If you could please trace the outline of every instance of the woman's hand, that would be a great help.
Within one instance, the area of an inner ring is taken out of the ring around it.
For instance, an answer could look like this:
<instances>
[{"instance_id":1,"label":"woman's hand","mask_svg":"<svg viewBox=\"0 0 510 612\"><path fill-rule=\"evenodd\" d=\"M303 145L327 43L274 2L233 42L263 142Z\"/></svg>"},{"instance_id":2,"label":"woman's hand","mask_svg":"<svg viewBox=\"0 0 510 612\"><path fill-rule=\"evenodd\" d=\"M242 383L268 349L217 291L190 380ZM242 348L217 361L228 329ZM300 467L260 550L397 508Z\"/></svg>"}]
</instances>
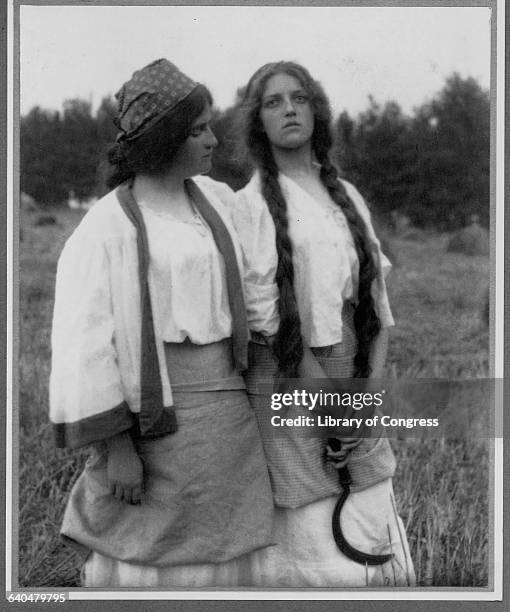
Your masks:
<instances>
[{"instance_id":1,"label":"woman's hand","mask_svg":"<svg viewBox=\"0 0 510 612\"><path fill-rule=\"evenodd\" d=\"M107 440L108 453L107 470L108 483L111 494L115 496L118 500L123 501L129 504L140 504L143 499L143 464L137 453L130 435L126 431Z\"/></svg>"},{"instance_id":2,"label":"woman's hand","mask_svg":"<svg viewBox=\"0 0 510 612\"><path fill-rule=\"evenodd\" d=\"M363 438L359 437L353 437L349 438L328 438L328 443L326 447L326 457L327 461L330 461L335 469L340 469L348 464L350 453L362 442Z\"/></svg>"},{"instance_id":3,"label":"woman's hand","mask_svg":"<svg viewBox=\"0 0 510 612\"><path fill-rule=\"evenodd\" d=\"M361 443L362 438L350 436L343 438L329 438L326 450L326 460L331 462L335 469L339 469L343 467L348 463L350 452ZM299 373L301 377L312 379L321 379L321 390L328 385L328 377L324 371L310 348L305 346L304 351L303 359L299 367ZM334 392L338 389L332 388L331 391Z\"/></svg>"},{"instance_id":4,"label":"woman's hand","mask_svg":"<svg viewBox=\"0 0 510 612\"><path fill-rule=\"evenodd\" d=\"M301 378L312 379L327 379L328 377L311 350L308 346L304 346L303 358L298 367L298 373Z\"/></svg>"}]
</instances>

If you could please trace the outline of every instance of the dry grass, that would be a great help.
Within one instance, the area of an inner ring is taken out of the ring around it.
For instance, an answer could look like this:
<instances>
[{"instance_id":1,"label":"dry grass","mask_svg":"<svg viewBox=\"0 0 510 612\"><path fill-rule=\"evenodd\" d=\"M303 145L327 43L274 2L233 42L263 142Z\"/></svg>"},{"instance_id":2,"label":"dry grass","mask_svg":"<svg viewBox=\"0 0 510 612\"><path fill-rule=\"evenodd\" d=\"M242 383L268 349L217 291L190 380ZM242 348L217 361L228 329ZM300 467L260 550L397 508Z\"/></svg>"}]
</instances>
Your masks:
<instances>
[{"instance_id":1,"label":"dry grass","mask_svg":"<svg viewBox=\"0 0 510 612\"><path fill-rule=\"evenodd\" d=\"M23 587L71 587L79 584L79 558L58 541L58 532L66 497L85 458L85 453L71 453L55 450L47 417L48 409L47 388L50 355L49 340L56 260L65 240L83 213L69 210L47 211L57 217L58 224L35 226L36 213L25 211L21 220L23 235L20 252L21 275L20 284L20 411L19 583ZM488 333L479 316L484 293L478 294L478 287L485 287L488 276L488 259L483 257L472 257L446 252L448 235L423 235L421 240L396 239L391 246L398 255L399 264L389 280L389 290L397 326L393 331L388 360L388 375L394 377L480 378L488 376ZM398 470L394 482L398 506L406 526L419 584L430 586L477 586L488 585L488 450L486 441L466 440L457 441L429 440L419 442L407 439L394 444L398 460Z\"/></svg>"},{"instance_id":2,"label":"dry grass","mask_svg":"<svg viewBox=\"0 0 510 612\"><path fill-rule=\"evenodd\" d=\"M466 255L489 255L490 250L489 241L489 231L475 223L456 231L448 243L448 251L453 252L462 253Z\"/></svg>"},{"instance_id":3,"label":"dry grass","mask_svg":"<svg viewBox=\"0 0 510 612\"><path fill-rule=\"evenodd\" d=\"M19 582L21 586L77 586L79 573L79 564L76 555L59 541L58 532L66 496L79 472L85 453L71 453L55 449L51 428L48 422L48 384L50 364L50 336L56 262L65 240L79 221L83 213L67 210L50 212L59 220L59 224L37 225L38 214L27 211L22 212L20 222L23 232L20 248L20 332L19 389L20 460L19 473L20 492L19 503Z\"/></svg>"},{"instance_id":4,"label":"dry grass","mask_svg":"<svg viewBox=\"0 0 510 612\"><path fill-rule=\"evenodd\" d=\"M387 363L388 375L400 378L427 378L472 379L489 377L489 336L487 326L480 319L480 311L486 300L486 286L489 274L489 259L482 256L476 257L447 252L448 235L428 235L423 233L420 241L403 239L394 242L393 247L399 254L400 267L392 271L388 284L392 307L397 326L393 329ZM487 440L437 440L415 441L409 439L393 444L398 463L394 484L399 507L406 526L418 581L422 586L484 586L488 584L489 500L488 496L489 448ZM459 419L463 414L459 406Z\"/></svg>"}]
</instances>

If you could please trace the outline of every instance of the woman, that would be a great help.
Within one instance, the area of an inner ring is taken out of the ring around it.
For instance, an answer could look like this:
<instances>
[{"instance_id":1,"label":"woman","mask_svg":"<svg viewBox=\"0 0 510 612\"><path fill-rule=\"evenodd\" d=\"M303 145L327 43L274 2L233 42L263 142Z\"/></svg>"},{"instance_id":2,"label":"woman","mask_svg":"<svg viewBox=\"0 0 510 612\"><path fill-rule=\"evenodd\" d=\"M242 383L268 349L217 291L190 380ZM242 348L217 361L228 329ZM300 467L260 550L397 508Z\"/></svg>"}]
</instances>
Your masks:
<instances>
[{"instance_id":1,"label":"woman","mask_svg":"<svg viewBox=\"0 0 510 612\"><path fill-rule=\"evenodd\" d=\"M297 587L412 585L414 576L402 522L396 514L391 481L396 464L387 439L375 435L367 439L344 438L341 450L334 449L317 433L306 436L296 428L274 427L270 420L270 406L262 382L268 378L301 376L319 378L378 377L382 375L387 343L387 327L393 324L383 278L391 265L381 252L363 199L353 186L340 179L328 156L332 144L329 105L322 88L303 67L289 61L263 65L248 82L241 107L245 142L257 169L249 184L237 194L234 221L243 244L246 272L246 297L252 338L247 388L258 419L271 478L276 509L274 536L278 545L252 554L252 570L255 584L262 586ZM341 489L337 470L348 465L353 487L340 516L344 535L351 545L369 554L393 556L388 562L376 566L353 561L338 549L332 531L332 515Z\"/></svg>"},{"instance_id":2,"label":"woman","mask_svg":"<svg viewBox=\"0 0 510 612\"><path fill-rule=\"evenodd\" d=\"M157 60L134 74L117 94L119 138L109 153L112 170L108 185L113 189L89 211L66 244L58 264L52 340L53 358L50 389L51 418L55 426L58 445L74 448L92 443L94 452L70 493L62 528L63 538L88 556L82 575L85 587L178 586L235 586L246 581L247 554L269 543L273 503L268 475L255 419L251 411L240 372L246 368L248 332L239 267L241 251L221 199L228 188L204 178L193 181L190 177L209 171L216 140L210 128L212 98L206 88L192 81L167 60Z\"/></svg>"}]
</instances>

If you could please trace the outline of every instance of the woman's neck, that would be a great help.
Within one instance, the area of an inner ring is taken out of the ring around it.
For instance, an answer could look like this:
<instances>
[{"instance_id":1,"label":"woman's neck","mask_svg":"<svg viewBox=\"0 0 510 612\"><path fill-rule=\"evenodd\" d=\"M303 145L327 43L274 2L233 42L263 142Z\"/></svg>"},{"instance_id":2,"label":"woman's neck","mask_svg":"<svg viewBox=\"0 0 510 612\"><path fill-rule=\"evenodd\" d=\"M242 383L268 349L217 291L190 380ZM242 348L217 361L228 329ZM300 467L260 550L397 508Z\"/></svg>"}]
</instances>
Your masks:
<instances>
[{"instance_id":1,"label":"woman's neck","mask_svg":"<svg viewBox=\"0 0 510 612\"><path fill-rule=\"evenodd\" d=\"M311 147L309 145L295 149L287 149L272 147L272 152L274 160L280 172L291 178L304 178L316 175L316 169L313 163L314 159L312 154Z\"/></svg>"},{"instance_id":2,"label":"woman's neck","mask_svg":"<svg viewBox=\"0 0 510 612\"><path fill-rule=\"evenodd\" d=\"M138 203L157 212L170 212L177 217L185 218L192 215L192 207L185 186L184 177L175 175L170 172L155 174L137 174L134 181L133 188L133 193L135 198Z\"/></svg>"}]
</instances>

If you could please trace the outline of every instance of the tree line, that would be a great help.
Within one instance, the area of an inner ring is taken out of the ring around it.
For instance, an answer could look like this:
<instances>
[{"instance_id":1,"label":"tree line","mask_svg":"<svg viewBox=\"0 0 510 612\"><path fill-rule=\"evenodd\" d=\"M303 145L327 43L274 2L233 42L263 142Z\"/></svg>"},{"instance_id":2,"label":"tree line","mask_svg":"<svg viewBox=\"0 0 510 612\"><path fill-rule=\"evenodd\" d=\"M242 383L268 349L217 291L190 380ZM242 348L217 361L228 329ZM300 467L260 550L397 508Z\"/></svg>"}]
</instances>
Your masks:
<instances>
[{"instance_id":1,"label":"tree line","mask_svg":"<svg viewBox=\"0 0 510 612\"><path fill-rule=\"evenodd\" d=\"M374 213L381 218L397 213L406 215L415 226L449 230L464 226L476 214L483 225L489 225L490 157L490 96L472 77L462 78L454 72L435 97L415 109L412 114L405 114L396 102L379 103L370 97L367 109L353 117L346 110L336 117L333 127L335 142L333 157L345 178L355 184L368 201ZM49 111L36 107L20 119L21 189L42 205L65 203L71 195L82 201L105 192L104 177L100 162L105 159L108 146L115 140L116 130L112 121L117 106L112 98L106 96L94 114L89 102L79 99L65 101L62 111ZM225 110L214 110L212 127L219 141L210 175L238 189L248 181L252 170L250 162L239 153L236 123L237 109L235 105Z\"/></svg>"}]
</instances>

